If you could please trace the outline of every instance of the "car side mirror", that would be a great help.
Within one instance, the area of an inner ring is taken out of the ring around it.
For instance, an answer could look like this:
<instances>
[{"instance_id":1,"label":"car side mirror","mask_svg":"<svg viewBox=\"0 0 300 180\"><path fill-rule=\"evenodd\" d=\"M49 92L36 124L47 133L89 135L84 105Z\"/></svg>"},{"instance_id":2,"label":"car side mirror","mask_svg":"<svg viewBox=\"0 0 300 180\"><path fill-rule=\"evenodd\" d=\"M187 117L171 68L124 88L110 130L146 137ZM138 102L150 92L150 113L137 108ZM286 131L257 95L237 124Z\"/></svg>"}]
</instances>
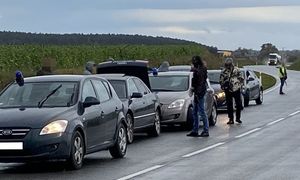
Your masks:
<instances>
[{"instance_id":1,"label":"car side mirror","mask_svg":"<svg viewBox=\"0 0 300 180\"><path fill-rule=\"evenodd\" d=\"M142 98L143 96L143 94L138 92L134 92L133 94L132 92L131 98Z\"/></svg>"},{"instance_id":2,"label":"car side mirror","mask_svg":"<svg viewBox=\"0 0 300 180\"><path fill-rule=\"evenodd\" d=\"M83 103L83 107L86 108L92 106L101 104L100 103L100 102L97 98L93 97L86 97L85 101Z\"/></svg>"},{"instance_id":3,"label":"car side mirror","mask_svg":"<svg viewBox=\"0 0 300 180\"><path fill-rule=\"evenodd\" d=\"M256 80L252 77L249 77L247 80L248 82Z\"/></svg>"}]
</instances>

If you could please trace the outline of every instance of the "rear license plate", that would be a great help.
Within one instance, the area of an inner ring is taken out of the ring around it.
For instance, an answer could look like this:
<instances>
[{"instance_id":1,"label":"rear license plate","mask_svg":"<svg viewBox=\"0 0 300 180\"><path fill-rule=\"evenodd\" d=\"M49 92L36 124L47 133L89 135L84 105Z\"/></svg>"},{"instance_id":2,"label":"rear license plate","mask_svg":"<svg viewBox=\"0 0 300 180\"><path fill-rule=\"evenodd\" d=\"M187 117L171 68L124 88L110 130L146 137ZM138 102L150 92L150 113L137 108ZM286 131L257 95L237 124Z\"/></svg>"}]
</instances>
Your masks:
<instances>
[{"instance_id":1,"label":"rear license plate","mask_svg":"<svg viewBox=\"0 0 300 180\"><path fill-rule=\"evenodd\" d=\"M23 150L23 142L0 142L0 150Z\"/></svg>"}]
</instances>

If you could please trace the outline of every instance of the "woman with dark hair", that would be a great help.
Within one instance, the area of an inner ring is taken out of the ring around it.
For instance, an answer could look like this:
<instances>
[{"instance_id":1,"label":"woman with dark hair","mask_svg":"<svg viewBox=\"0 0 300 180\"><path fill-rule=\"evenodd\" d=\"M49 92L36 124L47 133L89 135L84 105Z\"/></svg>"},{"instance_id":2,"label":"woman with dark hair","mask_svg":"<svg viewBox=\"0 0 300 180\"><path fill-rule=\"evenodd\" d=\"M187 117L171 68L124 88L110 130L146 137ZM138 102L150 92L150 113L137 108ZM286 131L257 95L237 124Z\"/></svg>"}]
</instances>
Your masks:
<instances>
[{"instance_id":1,"label":"woman with dark hair","mask_svg":"<svg viewBox=\"0 0 300 180\"><path fill-rule=\"evenodd\" d=\"M205 109L205 96L207 89L206 84L207 74L207 70L206 66L202 60L200 56L194 56L192 59L192 66L193 66L191 71L193 72L192 86L194 95L193 118L193 127L192 131L186 136L199 137L197 136L204 137L208 137L209 135L209 128L207 115ZM199 136L199 118L198 114L200 114L200 116L204 124L204 127L202 132Z\"/></svg>"}]
</instances>

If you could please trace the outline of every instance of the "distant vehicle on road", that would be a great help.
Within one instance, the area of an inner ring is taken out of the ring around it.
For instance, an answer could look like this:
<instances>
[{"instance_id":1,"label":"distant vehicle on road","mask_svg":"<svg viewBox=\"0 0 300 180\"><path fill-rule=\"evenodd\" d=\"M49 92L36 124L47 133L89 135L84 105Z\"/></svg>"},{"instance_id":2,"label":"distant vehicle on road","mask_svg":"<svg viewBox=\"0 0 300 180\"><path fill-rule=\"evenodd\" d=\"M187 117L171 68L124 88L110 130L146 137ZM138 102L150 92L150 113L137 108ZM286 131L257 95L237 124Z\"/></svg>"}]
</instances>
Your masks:
<instances>
[{"instance_id":1,"label":"distant vehicle on road","mask_svg":"<svg viewBox=\"0 0 300 180\"><path fill-rule=\"evenodd\" d=\"M279 54L275 53L270 53L268 59L268 65L278 65L279 64L281 60L281 56Z\"/></svg>"},{"instance_id":2,"label":"distant vehicle on road","mask_svg":"<svg viewBox=\"0 0 300 180\"><path fill-rule=\"evenodd\" d=\"M3 90L0 95L0 162L21 162L41 160L66 160L71 169L79 169L82 167L84 156L91 153L108 149L114 158L121 158L125 156L127 149L127 125L123 111L123 105L113 88L107 80L94 76L58 75L54 76L48 76L25 78L25 82L23 86L13 83Z\"/></svg>"},{"instance_id":3,"label":"distant vehicle on road","mask_svg":"<svg viewBox=\"0 0 300 180\"><path fill-rule=\"evenodd\" d=\"M128 126L128 142L132 143L134 139L134 132L145 132L152 136L157 137L160 133L160 125L161 109L158 97L155 93L151 92L150 87L148 73L147 62L143 61L109 61L111 62L100 63L97 67L97 72L110 81L115 90L119 97L122 101L125 107L125 114ZM111 74L113 73L126 73L124 74ZM148 87L144 82L148 83ZM140 78L143 78L143 82ZM131 75L124 75L129 74Z\"/></svg>"},{"instance_id":4,"label":"distant vehicle on road","mask_svg":"<svg viewBox=\"0 0 300 180\"><path fill-rule=\"evenodd\" d=\"M192 125L192 117L193 103L194 97L192 92L191 94L191 88L192 72L176 71L171 71L167 72L161 72L156 76L150 75L150 83L153 91L156 92L160 100L162 107L162 124L180 124L185 125L190 128ZM211 87L209 81L207 81L206 107L206 111L208 115L209 119L209 124L213 127L217 122L217 106L216 101L214 95L214 91Z\"/></svg>"}]
</instances>

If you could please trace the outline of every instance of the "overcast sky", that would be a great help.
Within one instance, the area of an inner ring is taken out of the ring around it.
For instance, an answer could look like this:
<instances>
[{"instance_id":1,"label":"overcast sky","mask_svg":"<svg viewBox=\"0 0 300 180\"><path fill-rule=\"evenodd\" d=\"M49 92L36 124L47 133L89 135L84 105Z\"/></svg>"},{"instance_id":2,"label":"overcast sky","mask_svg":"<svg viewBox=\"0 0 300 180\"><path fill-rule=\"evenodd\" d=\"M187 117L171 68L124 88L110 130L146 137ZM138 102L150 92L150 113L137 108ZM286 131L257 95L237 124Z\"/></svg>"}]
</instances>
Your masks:
<instances>
[{"instance_id":1,"label":"overcast sky","mask_svg":"<svg viewBox=\"0 0 300 180\"><path fill-rule=\"evenodd\" d=\"M172 37L190 40L212 46L216 46L220 49L229 49L233 50L241 47L259 49L262 44L266 42L271 42L281 49L300 49L300 0L25 0L0 0L0 30L52 33L112 33L137 34Z\"/></svg>"}]
</instances>

